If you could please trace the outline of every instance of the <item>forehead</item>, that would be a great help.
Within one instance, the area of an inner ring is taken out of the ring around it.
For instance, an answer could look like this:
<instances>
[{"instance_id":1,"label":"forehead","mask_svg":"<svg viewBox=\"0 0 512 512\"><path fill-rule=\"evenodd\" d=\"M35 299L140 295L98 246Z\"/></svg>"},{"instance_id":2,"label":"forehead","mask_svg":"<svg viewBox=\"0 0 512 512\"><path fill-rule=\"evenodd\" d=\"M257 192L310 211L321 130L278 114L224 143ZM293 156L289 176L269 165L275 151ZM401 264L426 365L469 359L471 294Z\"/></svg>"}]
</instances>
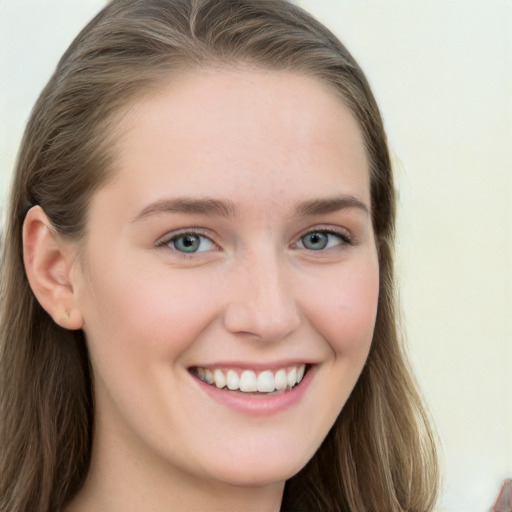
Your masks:
<instances>
[{"instance_id":1,"label":"forehead","mask_svg":"<svg viewBox=\"0 0 512 512\"><path fill-rule=\"evenodd\" d=\"M114 180L110 186L116 186L129 202L141 208L145 202L158 200L162 194L197 196L207 184L209 195L239 197L241 201L260 195L262 205L268 197L270 188L276 194L274 199L285 192L295 194L294 201L315 188L320 194L333 195L338 192L356 195L369 204L369 178L368 163L362 135L356 120L334 89L317 79L289 72L269 72L257 70L204 70L185 73L134 102L118 120L119 130L114 153ZM343 190L331 190L339 185Z\"/></svg>"}]
</instances>

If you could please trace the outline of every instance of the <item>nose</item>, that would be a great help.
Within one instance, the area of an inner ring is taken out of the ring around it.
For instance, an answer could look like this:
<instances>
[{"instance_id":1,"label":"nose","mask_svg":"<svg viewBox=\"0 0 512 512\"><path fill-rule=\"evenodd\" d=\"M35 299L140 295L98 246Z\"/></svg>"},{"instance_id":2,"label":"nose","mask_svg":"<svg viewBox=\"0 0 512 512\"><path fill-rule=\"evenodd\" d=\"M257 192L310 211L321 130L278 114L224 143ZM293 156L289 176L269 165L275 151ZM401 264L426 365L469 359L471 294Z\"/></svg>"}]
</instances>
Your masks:
<instances>
[{"instance_id":1,"label":"nose","mask_svg":"<svg viewBox=\"0 0 512 512\"><path fill-rule=\"evenodd\" d=\"M294 287L289 276L290 270L286 268L286 264L274 255L269 254L245 260L237 269L232 269L231 281L233 285L229 303L225 309L224 322L225 328L232 333L250 335L262 341L278 341L285 338L297 329L300 324L300 313L294 294Z\"/></svg>"}]
</instances>

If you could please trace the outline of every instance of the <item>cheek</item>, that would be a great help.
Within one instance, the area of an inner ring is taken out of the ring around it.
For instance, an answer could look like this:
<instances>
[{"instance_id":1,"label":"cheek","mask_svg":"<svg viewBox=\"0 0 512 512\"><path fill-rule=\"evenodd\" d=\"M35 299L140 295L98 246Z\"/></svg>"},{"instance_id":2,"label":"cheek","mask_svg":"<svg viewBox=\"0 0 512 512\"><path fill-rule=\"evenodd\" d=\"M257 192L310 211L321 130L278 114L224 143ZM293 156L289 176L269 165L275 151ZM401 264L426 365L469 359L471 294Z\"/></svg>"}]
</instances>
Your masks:
<instances>
[{"instance_id":1,"label":"cheek","mask_svg":"<svg viewBox=\"0 0 512 512\"><path fill-rule=\"evenodd\" d=\"M371 260L342 270L336 278L329 281L323 295L323 300L319 300L316 312L318 318L317 327L336 355L361 357L365 359L372 340L376 317L379 289L379 274L377 261Z\"/></svg>"},{"instance_id":2,"label":"cheek","mask_svg":"<svg viewBox=\"0 0 512 512\"><path fill-rule=\"evenodd\" d=\"M93 279L87 283L87 294L83 302L84 307L85 329L89 343L105 345L100 349L116 351L119 358L128 358L136 352L143 359L160 355L164 357L175 356L187 348L216 315L214 289L207 285L208 281L194 278L190 275L163 271L156 275L142 269L133 267L124 271L120 268L105 274L106 279Z\"/></svg>"}]
</instances>

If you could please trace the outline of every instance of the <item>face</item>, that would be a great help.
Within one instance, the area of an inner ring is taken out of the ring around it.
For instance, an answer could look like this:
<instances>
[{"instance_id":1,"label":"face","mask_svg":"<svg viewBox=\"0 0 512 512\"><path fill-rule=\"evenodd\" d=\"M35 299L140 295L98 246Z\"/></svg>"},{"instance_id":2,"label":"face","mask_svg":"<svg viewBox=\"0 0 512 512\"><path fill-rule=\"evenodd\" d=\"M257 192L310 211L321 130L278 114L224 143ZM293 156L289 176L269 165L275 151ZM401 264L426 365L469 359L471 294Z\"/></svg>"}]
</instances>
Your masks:
<instances>
[{"instance_id":1,"label":"face","mask_svg":"<svg viewBox=\"0 0 512 512\"><path fill-rule=\"evenodd\" d=\"M358 124L334 92L315 79L292 74L249 71L207 71L189 75L131 106L119 122L120 132L116 147L114 178L92 197L82 257L73 274L76 299L84 318L84 327L93 370L96 407L96 442L131 467L133 460L204 481L220 481L243 486L282 482L300 470L317 450L349 396L365 363L373 335L378 293L378 263L371 221L368 162Z\"/></svg>"}]
</instances>

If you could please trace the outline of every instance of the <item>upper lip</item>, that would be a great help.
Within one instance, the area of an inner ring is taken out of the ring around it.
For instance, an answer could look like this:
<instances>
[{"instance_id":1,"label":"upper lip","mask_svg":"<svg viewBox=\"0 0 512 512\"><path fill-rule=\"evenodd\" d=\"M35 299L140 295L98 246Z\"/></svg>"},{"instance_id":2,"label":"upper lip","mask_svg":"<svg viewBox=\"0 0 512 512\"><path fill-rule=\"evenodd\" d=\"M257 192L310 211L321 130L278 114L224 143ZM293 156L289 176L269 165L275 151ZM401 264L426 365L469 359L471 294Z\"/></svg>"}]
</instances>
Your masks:
<instances>
[{"instance_id":1,"label":"upper lip","mask_svg":"<svg viewBox=\"0 0 512 512\"><path fill-rule=\"evenodd\" d=\"M220 361L213 363L197 364L190 367L191 368L199 368L212 369L221 368L262 371L267 370L278 370L282 368L297 366L304 364L308 366L317 364L310 359L296 359L292 359L268 362L226 361Z\"/></svg>"}]
</instances>

